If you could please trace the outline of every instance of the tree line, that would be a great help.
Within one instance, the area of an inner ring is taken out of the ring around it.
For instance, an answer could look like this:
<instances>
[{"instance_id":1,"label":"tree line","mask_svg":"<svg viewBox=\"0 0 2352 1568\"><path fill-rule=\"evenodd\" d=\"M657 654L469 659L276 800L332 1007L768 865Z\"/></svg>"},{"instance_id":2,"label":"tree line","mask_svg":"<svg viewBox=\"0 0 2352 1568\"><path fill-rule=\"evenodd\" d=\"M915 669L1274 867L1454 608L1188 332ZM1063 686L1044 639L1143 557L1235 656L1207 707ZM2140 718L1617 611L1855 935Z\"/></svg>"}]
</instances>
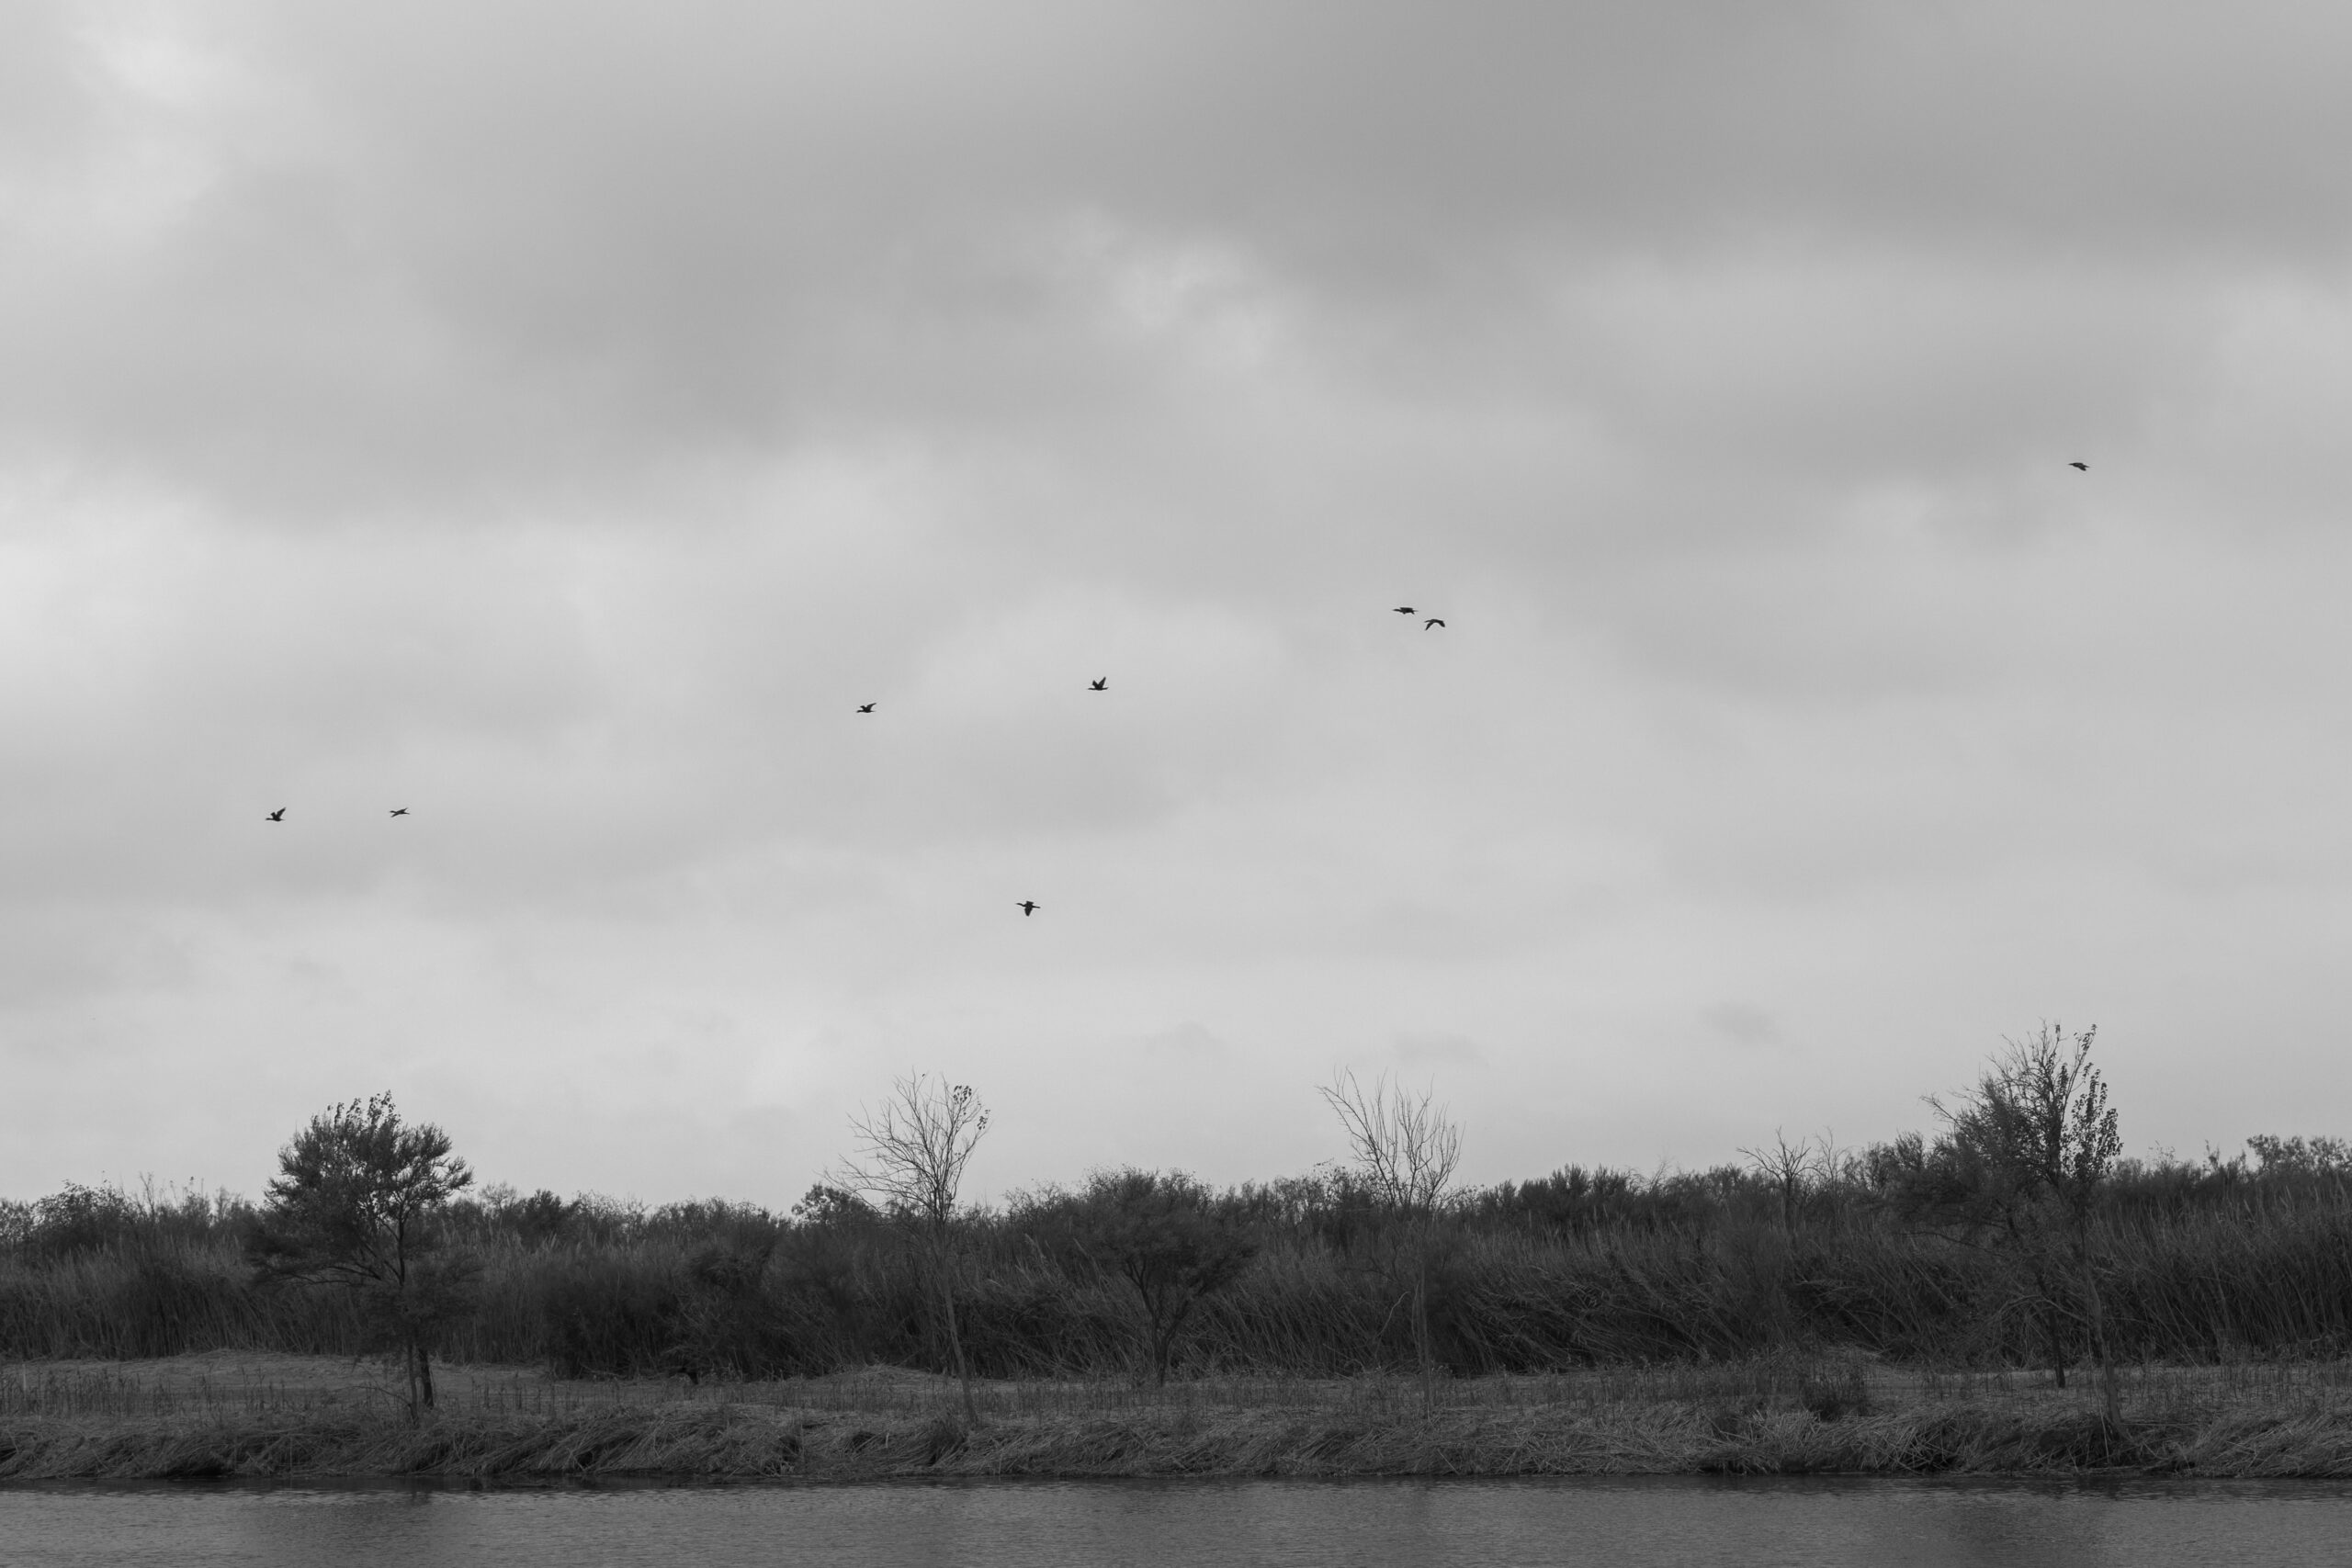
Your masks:
<instances>
[{"instance_id":1,"label":"tree line","mask_svg":"<svg viewBox=\"0 0 2352 1568\"><path fill-rule=\"evenodd\" d=\"M1569 1166L1533 1182L1456 1186L1462 1130L1429 1095L1341 1073L1324 1089L1347 1154L1309 1175L1217 1190L1182 1173L1115 1168L980 1209L962 1200L962 1176L991 1118L974 1089L917 1075L852 1122L849 1154L786 1214L718 1200L654 1208L481 1186L441 1128L407 1121L387 1095L331 1106L296 1133L258 1204L214 1195L72 1187L35 1202L0 1204L0 1353L135 1355L227 1345L390 1354L403 1370L413 1412L432 1405L434 1358L539 1362L571 1375L772 1376L893 1362L973 1378L1124 1374L1160 1381L1193 1371L1331 1375L1401 1365L1431 1387L1443 1375L1841 1345L1911 1359L2098 1370L2132 1359L2342 1353L2352 1346L2352 1150L2338 1139L2259 1138L2234 1159L2127 1161L2089 1032L2049 1028L2007 1046L1962 1090L1931 1099L1932 1128L1855 1151L1778 1136L1732 1166L1654 1176Z\"/></svg>"}]
</instances>

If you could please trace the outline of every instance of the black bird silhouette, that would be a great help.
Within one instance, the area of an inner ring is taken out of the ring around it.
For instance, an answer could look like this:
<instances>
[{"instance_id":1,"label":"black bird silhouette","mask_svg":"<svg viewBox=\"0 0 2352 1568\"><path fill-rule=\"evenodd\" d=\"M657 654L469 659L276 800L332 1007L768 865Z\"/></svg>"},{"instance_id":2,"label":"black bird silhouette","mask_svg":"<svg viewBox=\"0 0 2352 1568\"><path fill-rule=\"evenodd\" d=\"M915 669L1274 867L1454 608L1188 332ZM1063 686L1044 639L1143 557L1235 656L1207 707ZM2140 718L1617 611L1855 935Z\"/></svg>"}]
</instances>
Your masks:
<instances>
[{"instance_id":1,"label":"black bird silhouette","mask_svg":"<svg viewBox=\"0 0 2352 1568\"><path fill-rule=\"evenodd\" d=\"M2086 472L2088 465L2081 461L2070 462L2068 466L2076 469Z\"/></svg>"},{"instance_id":2,"label":"black bird silhouette","mask_svg":"<svg viewBox=\"0 0 2352 1568\"><path fill-rule=\"evenodd\" d=\"M393 818L402 817L410 814L410 809L405 807L390 808L390 816Z\"/></svg>"},{"instance_id":3,"label":"black bird silhouette","mask_svg":"<svg viewBox=\"0 0 2352 1568\"><path fill-rule=\"evenodd\" d=\"M1446 622L1440 618L1431 617L1425 621L1425 629L1446 626Z\"/></svg>"},{"instance_id":4,"label":"black bird silhouette","mask_svg":"<svg viewBox=\"0 0 2352 1568\"><path fill-rule=\"evenodd\" d=\"M1023 909L1025 918L1033 914L1041 906L1034 900L1022 900L1015 906Z\"/></svg>"},{"instance_id":5,"label":"black bird silhouette","mask_svg":"<svg viewBox=\"0 0 2352 1568\"><path fill-rule=\"evenodd\" d=\"M274 822L279 822L283 820L287 808L281 807L273 811L267 815L266 820Z\"/></svg>"},{"instance_id":6,"label":"black bird silhouette","mask_svg":"<svg viewBox=\"0 0 2352 1568\"><path fill-rule=\"evenodd\" d=\"M1415 607L1408 605L1394 606L1394 613L1409 617L1416 614Z\"/></svg>"},{"instance_id":7,"label":"black bird silhouette","mask_svg":"<svg viewBox=\"0 0 2352 1568\"><path fill-rule=\"evenodd\" d=\"M872 714L876 706L874 703L867 703L859 705L856 710L859 714Z\"/></svg>"},{"instance_id":8,"label":"black bird silhouette","mask_svg":"<svg viewBox=\"0 0 2352 1568\"><path fill-rule=\"evenodd\" d=\"M1091 681L1088 689L1095 691L1103 691L1107 689L1107 677Z\"/></svg>"}]
</instances>

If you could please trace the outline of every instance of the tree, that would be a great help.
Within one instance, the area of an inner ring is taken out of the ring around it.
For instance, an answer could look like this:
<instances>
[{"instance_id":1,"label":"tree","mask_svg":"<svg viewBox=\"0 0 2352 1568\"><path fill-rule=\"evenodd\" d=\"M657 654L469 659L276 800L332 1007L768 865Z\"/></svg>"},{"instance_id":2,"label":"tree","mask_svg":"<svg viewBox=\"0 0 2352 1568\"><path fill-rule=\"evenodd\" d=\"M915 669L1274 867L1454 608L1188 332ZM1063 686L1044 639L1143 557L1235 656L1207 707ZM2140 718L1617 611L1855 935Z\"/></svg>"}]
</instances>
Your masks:
<instances>
[{"instance_id":1,"label":"tree","mask_svg":"<svg viewBox=\"0 0 2352 1568\"><path fill-rule=\"evenodd\" d=\"M1143 1313L1145 1343L1155 1383L1164 1386L1177 1340L1189 1315L1201 1301L1238 1279L1258 1247L1198 1181L1180 1173L1162 1174L1131 1168L1096 1174L1068 1209L1061 1243L1069 1251L1095 1267L1123 1278L1135 1291Z\"/></svg>"},{"instance_id":2,"label":"tree","mask_svg":"<svg viewBox=\"0 0 2352 1568\"><path fill-rule=\"evenodd\" d=\"M894 1081L892 1096L877 1109L851 1119L859 1148L844 1164L841 1185L876 1197L888 1210L915 1225L923 1239L952 1359L960 1382L967 1422L979 1424L970 1369L956 1318L955 1273L958 1192L965 1169L991 1117L969 1086L954 1085L921 1073Z\"/></svg>"},{"instance_id":3,"label":"tree","mask_svg":"<svg viewBox=\"0 0 2352 1568\"><path fill-rule=\"evenodd\" d=\"M1783 1231L1793 1236L1806 1198L1833 1178L1836 1163L1830 1140L1826 1134L1818 1145L1808 1136L1791 1145L1782 1131L1777 1129L1772 1145L1740 1149L1759 1175L1775 1189L1780 1201Z\"/></svg>"},{"instance_id":4,"label":"tree","mask_svg":"<svg viewBox=\"0 0 2352 1568\"><path fill-rule=\"evenodd\" d=\"M1410 1252L1408 1293L1417 1358L1426 1405L1434 1404L1435 1362L1428 1314L1429 1268L1436 1222L1460 1156L1460 1131L1442 1107L1433 1105L1433 1089L1416 1098L1381 1075L1367 1092L1351 1070L1342 1069L1319 1092L1337 1115L1350 1145L1355 1174L1387 1217L1402 1227Z\"/></svg>"},{"instance_id":5,"label":"tree","mask_svg":"<svg viewBox=\"0 0 2352 1568\"><path fill-rule=\"evenodd\" d=\"M1339 1117L1350 1143L1358 1174L1380 1201L1405 1212L1434 1210L1447 1190L1460 1155L1460 1130L1442 1108L1432 1105L1433 1089L1416 1099L1381 1075L1367 1092L1351 1070L1341 1069L1319 1092Z\"/></svg>"},{"instance_id":6,"label":"tree","mask_svg":"<svg viewBox=\"0 0 2352 1568\"><path fill-rule=\"evenodd\" d=\"M354 1292L368 1323L401 1347L413 1421L435 1403L429 1352L439 1327L460 1301L472 1271L466 1261L443 1256L440 1211L474 1179L439 1126L405 1123L388 1092L338 1104L317 1115L279 1154L280 1174L269 1183L246 1246L261 1280L330 1284Z\"/></svg>"},{"instance_id":7,"label":"tree","mask_svg":"<svg viewBox=\"0 0 2352 1568\"><path fill-rule=\"evenodd\" d=\"M1950 1100L1929 1098L1947 1131L1921 1163L1927 1199L1970 1227L1988 1232L2022 1262L2032 1280L2050 1347L2054 1382L2064 1387L2066 1357L2061 1324L2070 1314L2068 1280L2076 1288L2109 1419L2120 1422L2120 1403L2093 1247L2098 1199L2121 1152L2118 1121L2098 1067L2090 1061L2096 1028L2068 1037L2057 1024L2045 1024L2034 1038L2012 1042L1988 1063L1977 1084Z\"/></svg>"}]
</instances>

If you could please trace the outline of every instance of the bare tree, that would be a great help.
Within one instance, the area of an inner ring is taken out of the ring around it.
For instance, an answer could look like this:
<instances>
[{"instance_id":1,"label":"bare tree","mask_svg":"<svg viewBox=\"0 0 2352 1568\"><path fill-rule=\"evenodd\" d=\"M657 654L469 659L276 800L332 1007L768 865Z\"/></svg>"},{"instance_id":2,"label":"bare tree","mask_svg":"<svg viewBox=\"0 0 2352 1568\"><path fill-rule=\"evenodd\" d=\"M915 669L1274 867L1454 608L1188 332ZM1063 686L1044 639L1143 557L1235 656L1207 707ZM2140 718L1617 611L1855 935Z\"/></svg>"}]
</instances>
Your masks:
<instances>
[{"instance_id":1,"label":"bare tree","mask_svg":"<svg viewBox=\"0 0 2352 1568\"><path fill-rule=\"evenodd\" d=\"M1778 1128L1772 1145L1740 1149L1761 1176L1773 1184L1780 1196L1784 1232L1793 1234L1805 1198L1831 1178L1836 1168L1831 1142L1826 1135L1817 1143L1808 1135L1792 1145Z\"/></svg>"},{"instance_id":2,"label":"bare tree","mask_svg":"<svg viewBox=\"0 0 2352 1568\"><path fill-rule=\"evenodd\" d=\"M960 1382L967 1421L979 1423L970 1370L957 1325L955 1285L958 1193L966 1167L991 1119L972 1088L919 1073L894 1081L892 1095L878 1108L852 1118L851 1127L859 1146L844 1163L840 1184L878 1199L886 1209L915 1224L923 1237L949 1348Z\"/></svg>"},{"instance_id":3,"label":"bare tree","mask_svg":"<svg viewBox=\"0 0 2352 1568\"><path fill-rule=\"evenodd\" d=\"M2028 1267L2050 1334L2054 1382L2064 1387L2065 1354L2057 1328L2067 1292L2059 1282L2073 1274L2109 1420L2120 1422L2120 1399L2093 1251L2093 1235L2098 1194L2111 1174L2121 1147L2117 1118L2098 1067L2089 1060L2097 1029L2068 1037L2057 1024L2045 1024L2034 1038L2007 1041L2007 1049L1989 1061L1977 1084L1950 1100L1928 1099L1948 1130L1928 1161L1946 1207L1973 1226L1988 1229Z\"/></svg>"},{"instance_id":4,"label":"bare tree","mask_svg":"<svg viewBox=\"0 0 2352 1568\"><path fill-rule=\"evenodd\" d=\"M1436 1208L1448 1189L1460 1155L1460 1131L1442 1107L1433 1105L1433 1089L1416 1098L1381 1074L1368 1092L1351 1069L1340 1069L1320 1093L1340 1120L1360 1177L1383 1203L1409 1213Z\"/></svg>"},{"instance_id":5,"label":"bare tree","mask_svg":"<svg viewBox=\"0 0 2352 1568\"><path fill-rule=\"evenodd\" d=\"M1460 1130L1443 1107L1433 1104L1433 1088L1414 1096L1381 1074L1367 1091L1351 1069L1341 1069L1319 1091L1339 1118L1351 1146L1354 1169L1375 1201L1402 1229L1410 1249L1409 1295L1416 1351L1426 1406L1434 1404L1435 1363L1428 1314L1429 1267L1436 1221L1460 1157Z\"/></svg>"}]
</instances>

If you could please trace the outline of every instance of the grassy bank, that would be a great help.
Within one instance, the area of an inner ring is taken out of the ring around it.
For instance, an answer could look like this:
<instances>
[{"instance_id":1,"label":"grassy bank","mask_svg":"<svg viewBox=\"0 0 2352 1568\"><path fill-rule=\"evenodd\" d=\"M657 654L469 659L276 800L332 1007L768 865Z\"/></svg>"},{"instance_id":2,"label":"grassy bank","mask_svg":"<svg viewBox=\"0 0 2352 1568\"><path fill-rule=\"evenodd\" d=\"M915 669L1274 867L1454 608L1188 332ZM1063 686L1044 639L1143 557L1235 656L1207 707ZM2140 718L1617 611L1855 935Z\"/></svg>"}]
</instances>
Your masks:
<instances>
[{"instance_id":1,"label":"grassy bank","mask_svg":"<svg viewBox=\"0 0 2352 1568\"><path fill-rule=\"evenodd\" d=\"M0 1479L429 1476L522 1483L628 1476L831 1481L920 1477L1057 1477L1507 1475L1698 1472L2074 1475L2119 1472L2223 1477L2352 1477L2352 1369L2341 1363L2154 1369L2127 1373L2120 1429L2104 1423L2094 1393L2021 1374L1933 1374L1842 1357L1446 1381L1427 1403L1417 1382L1398 1378L1197 1380L1153 1390L1116 1382L991 1382L978 1391L981 1423L967 1425L951 1384L899 1371L696 1388L680 1382L565 1382L521 1369L452 1368L439 1411L412 1427L368 1367L338 1358L206 1356L153 1363L26 1362L0 1369Z\"/></svg>"}]
</instances>

